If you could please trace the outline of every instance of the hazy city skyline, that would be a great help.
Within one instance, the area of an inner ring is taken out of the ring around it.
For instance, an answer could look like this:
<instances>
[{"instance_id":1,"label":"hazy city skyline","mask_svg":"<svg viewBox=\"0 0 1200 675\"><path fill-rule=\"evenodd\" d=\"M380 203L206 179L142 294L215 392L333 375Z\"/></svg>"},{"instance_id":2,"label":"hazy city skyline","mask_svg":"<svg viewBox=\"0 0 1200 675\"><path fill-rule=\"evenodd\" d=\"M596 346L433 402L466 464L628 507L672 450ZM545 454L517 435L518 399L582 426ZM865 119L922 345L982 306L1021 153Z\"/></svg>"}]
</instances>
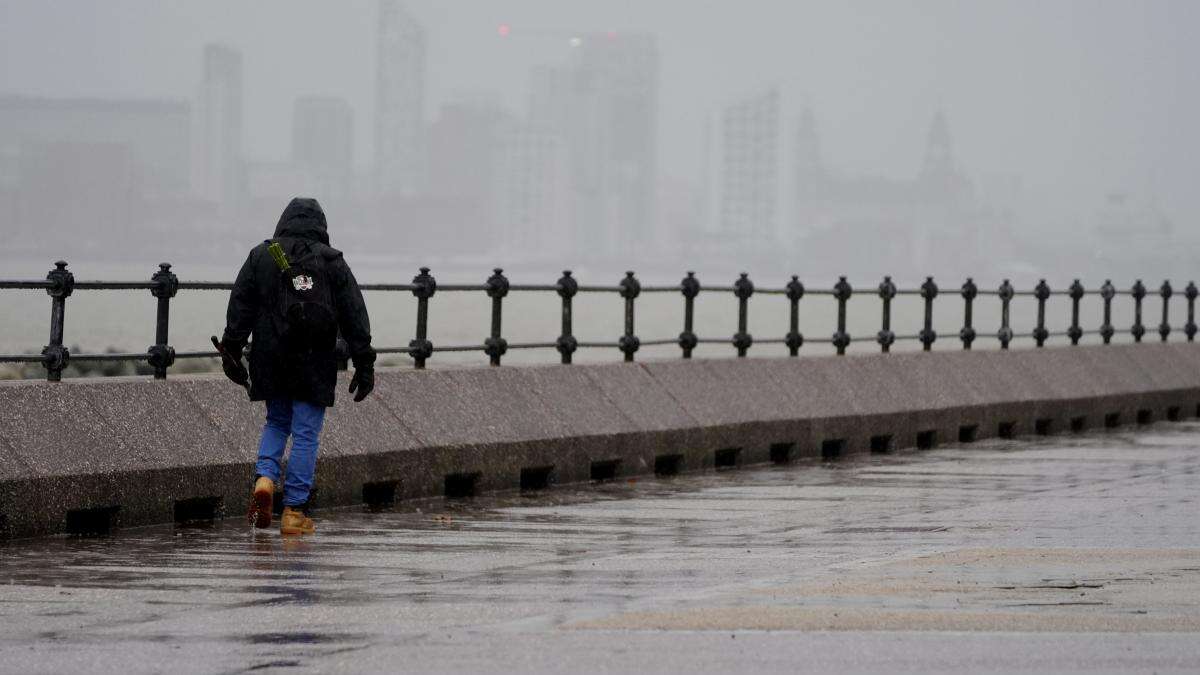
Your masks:
<instances>
[{"instance_id":1,"label":"hazy city skyline","mask_svg":"<svg viewBox=\"0 0 1200 675\"><path fill-rule=\"evenodd\" d=\"M423 184L402 194L443 194L443 199L395 211L387 202L366 211L343 210L343 221L410 242L396 227L446 220L430 247L444 256L456 240L503 237L500 228L540 236L565 213L588 237L574 236L561 243L568 259L601 252L646 254L646 246L621 247L650 229L646 244L702 257L717 255L724 243L697 241L733 195L725 175L713 174L729 150L728 138L714 144L713 125L737 102L775 91L774 167L777 208L751 231L806 237L805 256L834 234L850 244L878 239L879 228L929 250L928 239L956 226L1012 241L989 252L1043 268L1047 260L1025 259L1021 239L1043 230L1042 246L1173 229L1190 241L1200 202L1189 181L1199 160L1196 126L1182 123L1199 111L1185 30L1200 13L1189 3L742 3L738 7L671 3L211 3L168 7L148 2L78 3L66 7L0 3L0 95L129 102L129 98L189 104L198 144L188 161L203 168L193 176L193 194L224 200L203 167L227 163L226 141L239 139L249 195L312 192L339 205L339 184L362 199L379 193L380 167L399 151L401 175L414 175L412 161L422 161L422 180L436 172L434 151L478 126L481 116L463 115L463 101L488 99L500 156L489 162L488 188L476 188L480 218L463 209L448 217L444 202L465 196L459 187ZM537 104L544 74L571 67L579 74L613 71L621 57L589 49L592 42L649 40L655 55L649 66L634 66L651 78L629 92L647 90L648 123L631 122L627 111L639 109L617 80L571 105L621 111L609 132L578 112L546 136L548 106ZM897 211L887 196L922 180L928 189L931 122L937 118L953 142L955 170L970 189L956 207ZM319 119L337 125L340 149L323 150L351 180L296 170L299 130ZM806 208L804 174L812 169L797 148L814 144L830 180L819 197L829 237L801 227ZM623 143L649 153L643 158L615 156L594 166L579 163ZM238 217L255 222L280 207L265 199ZM409 221L386 229L375 218L390 211ZM481 191L517 190L521 199L480 197ZM240 102L223 99L222 81L240 92ZM1129 248L1120 242L1087 246L1112 253ZM214 115L224 115L224 136L211 135ZM513 210L534 193L549 203ZM840 247L817 251L833 267ZM497 223L496 231L473 231L470 223ZM566 192L568 201L545 195L546 186ZM881 264L913 259L899 250ZM589 188L582 182L588 174L606 178Z\"/></svg>"}]
</instances>

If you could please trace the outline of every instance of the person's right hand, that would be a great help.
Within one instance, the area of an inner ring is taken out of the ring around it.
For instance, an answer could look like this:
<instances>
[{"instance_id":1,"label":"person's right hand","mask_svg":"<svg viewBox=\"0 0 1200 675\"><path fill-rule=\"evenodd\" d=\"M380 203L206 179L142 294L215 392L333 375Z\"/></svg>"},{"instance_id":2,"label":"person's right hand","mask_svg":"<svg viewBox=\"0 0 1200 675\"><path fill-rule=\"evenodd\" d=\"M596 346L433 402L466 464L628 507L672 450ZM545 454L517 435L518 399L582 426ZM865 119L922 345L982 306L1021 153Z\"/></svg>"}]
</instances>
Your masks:
<instances>
[{"instance_id":1,"label":"person's right hand","mask_svg":"<svg viewBox=\"0 0 1200 675\"><path fill-rule=\"evenodd\" d=\"M223 360L223 369L224 373L231 381L240 386L244 387L249 384L248 372L240 362L229 362Z\"/></svg>"},{"instance_id":2,"label":"person's right hand","mask_svg":"<svg viewBox=\"0 0 1200 675\"><path fill-rule=\"evenodd\" d=\"M247 386L249 382L249 376L245 366L241 363L242 351L242 347L230 344L222 340L222 347L229 357L228 359L222 358L222 366L224 374L233 382L243 387Z\"/></svg>"}]
</instances>

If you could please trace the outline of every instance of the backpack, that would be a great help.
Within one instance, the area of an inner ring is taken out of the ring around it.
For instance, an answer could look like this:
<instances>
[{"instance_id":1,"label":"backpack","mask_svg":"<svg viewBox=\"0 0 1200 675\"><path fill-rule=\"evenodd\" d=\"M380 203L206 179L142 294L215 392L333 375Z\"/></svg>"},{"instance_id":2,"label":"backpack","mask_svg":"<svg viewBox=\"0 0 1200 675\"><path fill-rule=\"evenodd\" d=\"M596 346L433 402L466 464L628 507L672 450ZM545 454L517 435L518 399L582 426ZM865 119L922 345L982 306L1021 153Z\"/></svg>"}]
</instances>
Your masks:
<instances>
[{"instance_id":1,"label":"backpack","mask_svg":"<svg viewBox=\"0 0 1200 675\"><path fill-rule=\"evenodd\" d=\"M332 292L324 256L306 240L274 240L287 249L289 268L278 270L278 301L275 313L283 352L288 356L301 357L331 353L335 348L338 330Z\"/></svg>"}]
</instances>

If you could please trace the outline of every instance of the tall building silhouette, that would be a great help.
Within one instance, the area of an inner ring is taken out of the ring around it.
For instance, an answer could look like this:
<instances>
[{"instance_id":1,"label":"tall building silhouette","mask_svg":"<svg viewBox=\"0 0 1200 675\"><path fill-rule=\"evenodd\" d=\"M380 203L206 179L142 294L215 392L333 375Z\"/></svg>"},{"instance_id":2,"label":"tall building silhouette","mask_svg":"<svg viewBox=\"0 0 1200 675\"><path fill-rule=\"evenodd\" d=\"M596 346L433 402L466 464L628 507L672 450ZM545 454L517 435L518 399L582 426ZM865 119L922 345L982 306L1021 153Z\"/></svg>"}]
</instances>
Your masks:
<instances>
[{"instance_id":1,"label":"tall building silhouette","mask_svg":"<svg viewBox=\"0 0 1200 675\"><path fill-rule=\"evenodd\" d=\"M316 186L315 193L329 197L340 197L348 194L353 179L354 163L354 122L353 111L348 102L341 98L317 96L304 96L296 99L293 110L292 143L292 162L309 175Z\"/></svg>"},{"instance_id":2,"label":"tall building silhouette","mask_svg":"<svg viewBox=\"0 0 1200 675\"><path fill-rule=\"evenodd\" d=\"M505 251L515 254L522 251L544 257L560 256L568 244L568 234L562 226L569 216L568 160L564 142L560 136L523 124L505 125L497 141L495 170L493 174L493 198L490 203L489 217L502 235L501 243Z\"/></svg>"},{"instance_id":3,"label":"tall building silhouette","mask_svg":"<svg viewBox=\"0 0 1200 675\"><path fill-rule=\"evenodd\" d=\"M720 198L718 229L721 234L749 237L764 241L773 240L776 234L779 187L780 101L778 90L773 88L724 108L720 119Z\"/></svg>"},{"instance_id":4,"label":"tall building silhouette","mask_svg":"<svg viewBox=\"0 0 1200 675\"><path fill-rule=\"evenodd\" d=\"M197 127L196 168L194 186L199 196L226 209L235 209L243 198L244 182L243 134L243 70L241 53L231 48L214 44L205 45L203 56L203 74L196 116Z\"/></svg>"},{"instance_id":5,"label":"tall building silhouette","mask_svg":"<svg viewBox=\"0 0 1200 675\"><path fill-rule=\"evenodd\" d=\"M659 58L655 38L647 34L604 34L576 36L566 65L539 67L531 73L529 127L512 140L524 149L519 154L547 170L559 163L558 155L564 156L567 175L560 183L567 187L567 205L575 248L601 255L626 256L642 251L654 238ZM548 134L559 137L558 145L545 142Z\"/></svg>"},{"instance_id":6,"label":"tall building silhouette","mask_svg":"<svg viewBox=\"0 0 1200 675\"><path fill-rule=\"evenodd\" d=\"M375 124L375 178L377 191L383 195L413 197L424 188L426 152L424 118L426 55L426 30L398 0L380 0L377 33Z\"/></svg>"},{"instance_id":7,"label":"tall building silhouette","mask_svg":"<svg viewBox=\"0 0 1200 675\"><path fill-rule=\"evenodd\" d=\"M327 165L341 171L349 171L353 165L354 139L354 128L353 111L348 102L341 98L320 96L304 96L296 99L293 109L292 160L300 163Z\"/></svg>"},{"instance_id":8,"label":"tall building silhouette","mask_svg":"<svg viewBox=\"0 0 1200 675\"><path fill-rule=\"evenodd\" d=\"M498 97L486 92L468 92L443 103L429 130L428 189L424 201L436 210L437 220L432 223L448 249L474 253L492 249L507 238L500 214L493 204L493 193L500 168L500 139L514 122L511 115L500 105Z\"/></svg>"},{"instance_id":9,"label":"tall building silhouette","mask_svg":"<svg viewBox=\"0 0 1200 675\"><path fill-rule=\"evenodd\" d=\"M795 209L796 220L801 223L811 224L819 215L827 198L829 176L823 158L815 116L810 108L805 108L798 120L794 150L795 165L794 169Z\"/></svg>"}]
</instances>

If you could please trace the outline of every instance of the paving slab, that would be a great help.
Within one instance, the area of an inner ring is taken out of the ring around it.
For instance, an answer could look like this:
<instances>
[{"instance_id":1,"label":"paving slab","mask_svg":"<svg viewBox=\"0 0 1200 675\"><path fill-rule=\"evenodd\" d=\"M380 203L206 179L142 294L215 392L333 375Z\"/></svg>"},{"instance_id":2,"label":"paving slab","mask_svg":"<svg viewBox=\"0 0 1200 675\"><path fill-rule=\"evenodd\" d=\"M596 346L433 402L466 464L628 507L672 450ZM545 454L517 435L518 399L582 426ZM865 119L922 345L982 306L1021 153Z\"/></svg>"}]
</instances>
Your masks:
<instances>
[{"instance_id":1,"label":"paving slab","mask_svg":"<svg viewBox=\"0 0 1200 675\"><path fill-rule=\"evenodd\" d=\"M402 668L416 672L578 672L581 664L600 672L840 672L1196 672L1200 661L1200 558L1193 496L1200 487L1200 422L1183 422L1114 433L1100 432L853 459L554 488L537 496L508 493L462 501L429 500L374 514L355 509L319 512L317 535L298 539L252 530L232 519L201 528L142 528L103 538L54 538L0 543L0 660L13 672L157 673L166 662L177 672L375 672Z\"/></svg>"}]
</instances>

